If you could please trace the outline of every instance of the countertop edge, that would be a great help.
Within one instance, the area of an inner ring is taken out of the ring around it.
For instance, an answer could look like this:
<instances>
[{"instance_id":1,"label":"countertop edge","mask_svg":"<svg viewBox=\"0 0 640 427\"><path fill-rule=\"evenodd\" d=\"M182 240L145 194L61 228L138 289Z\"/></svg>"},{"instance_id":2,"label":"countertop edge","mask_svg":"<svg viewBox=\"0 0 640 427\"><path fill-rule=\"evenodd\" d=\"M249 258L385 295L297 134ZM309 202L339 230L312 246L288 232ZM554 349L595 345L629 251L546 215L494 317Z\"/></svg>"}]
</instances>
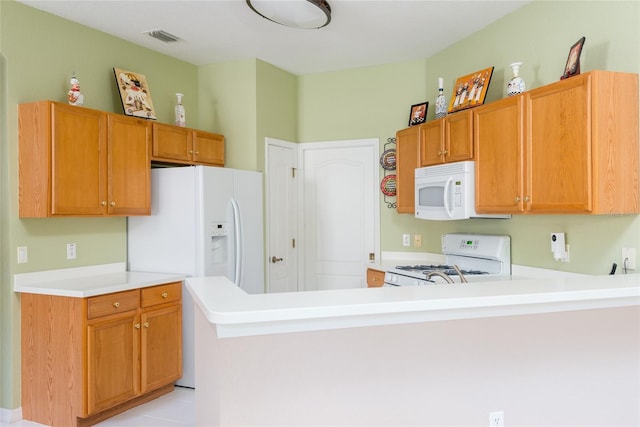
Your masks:
<instances>
[{"instance_id":1,"label":"countertop edge","mask_svg":"<svg viewBox=\"0 0 640 427\"><path fill-rule=\"evenodd\" d=\"M186 276L179 274L174 274L150 272L134 272L124 270L125 263L115 263L102 265L19 274L14 275L14 291L20 293L27 293L67 297L83 298L171 283L184 280Z\"/></svg>"},{"instance_id":2,"label":"countertop edge","mask_svg":"<svg viewBox=\"0 0 640 427\"><path fill-rule=\"evenodd\" d=\"M640 305L640 288L638 276L615 281L605 276L588 276L584 278L543 279L539 280L533 279L499 283L488 282L481 287L442 288L434 293L427 289L379 288L368 288L343 292L321 291L314 293L249 295L223 277L198 278L187 278L186 284L197 305L209 322L215 326L219 337L245 336L369 326L488 317L495 317Z\"/></svg>"}]
</instances>

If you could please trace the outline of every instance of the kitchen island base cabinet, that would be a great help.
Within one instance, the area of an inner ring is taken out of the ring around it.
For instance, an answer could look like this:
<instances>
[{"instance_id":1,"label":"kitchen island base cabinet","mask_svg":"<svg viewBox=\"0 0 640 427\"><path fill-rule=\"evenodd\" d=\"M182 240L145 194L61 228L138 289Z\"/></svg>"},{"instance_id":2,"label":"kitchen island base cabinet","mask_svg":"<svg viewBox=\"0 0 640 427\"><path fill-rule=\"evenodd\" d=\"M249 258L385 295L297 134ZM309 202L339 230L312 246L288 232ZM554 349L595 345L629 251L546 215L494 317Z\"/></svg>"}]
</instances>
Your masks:
<instances>
[{"instance_id":1,"label":"kitchen island base cabinet","mask_svg":"<svg viewBox=\"0 0 640 427\"><path fill-rule=\"evenodd\" d=\"M85 298L25 293L21 293L22 397L23 419L53 426L80 426L91 425L173 390L173 382L182 376L181 307L181 282L166 284Z\"/></svg>"}]
</instances>

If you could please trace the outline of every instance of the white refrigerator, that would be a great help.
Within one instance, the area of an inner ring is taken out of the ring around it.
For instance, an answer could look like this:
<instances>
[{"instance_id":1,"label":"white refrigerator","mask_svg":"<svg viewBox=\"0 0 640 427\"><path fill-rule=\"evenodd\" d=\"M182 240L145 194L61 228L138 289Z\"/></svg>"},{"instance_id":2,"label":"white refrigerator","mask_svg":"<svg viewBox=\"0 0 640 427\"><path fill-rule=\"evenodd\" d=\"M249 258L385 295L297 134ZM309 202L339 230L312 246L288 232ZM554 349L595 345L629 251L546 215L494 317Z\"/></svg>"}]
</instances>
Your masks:
<instances>
[{"instance_id":1,"label":"white refrigerator","mask_svg":"<svg viewBox=\"0 0 640 427\"><path fill-rule=\"evenodd\" d=\"M188 166L152 169L152 211L150 216L140 217L128 217L127 245L128 249L128 268L132 271L148 271L183 274L188 277L211 276L225 276L249 293L264 293L264 267L262 173L258 172L206 166ZM194 309L192 297L183 285L183 376L176 384L188 387L195 387L194 347Z\"/></svg>"}]
</instances>

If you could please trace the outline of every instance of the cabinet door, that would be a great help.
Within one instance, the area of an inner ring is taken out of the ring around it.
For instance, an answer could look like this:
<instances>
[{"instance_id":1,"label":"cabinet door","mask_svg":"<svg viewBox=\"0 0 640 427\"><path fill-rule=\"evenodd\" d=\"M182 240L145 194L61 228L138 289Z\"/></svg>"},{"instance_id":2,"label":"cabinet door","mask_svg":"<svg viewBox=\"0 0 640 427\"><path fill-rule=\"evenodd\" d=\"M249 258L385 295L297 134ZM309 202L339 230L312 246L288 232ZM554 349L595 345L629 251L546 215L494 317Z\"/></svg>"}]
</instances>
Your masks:
<instances>
[{"instance_id":1,"label":"cabinet door","mask_svg":"<svg viewBox=\"0 0 640 427\"><path fill-rule=\"evenodd\" d=\"M152 160L167 161L175 163L192 163L193 144L192 137L193 132L185 128L157 123L153 123Z\"/></svg>"},{"instance_id":2,"label":"cabinet door","mask_svg":"<svg viewBox=\"0 0 640 427\"><path fill-rule=\"evenodd\" d=\"M576 213L590 212L592 208L592 183L591 120L589 75L582 75L529 92L527 98L528 125L526 154L528 170L534 172L528 174L528 186L527 193L530 198L529 210L533 212Z\"/></svg>"},{"instance_id":3,"label":"cabinet door","mask_svg":"<svg viewBox=\"0 0 640 427\"><path fill-rule=\"evenodd\" d=\"M521 213L525 208L523 197L524 174L523 151L523 97L511 97L474 109L475 179L476 211L480 213Z\"/></svg>"},{"instance_id":4,"label":"cabinet door","mask_svg":"<svg viewBox=\"0 0 640 427\"><path fill-rule=\"evenodd\" d=\"M445 140L446 162L455 162L469 160L473 159L473 110L466 110L446 117L445 121L446 125L445 130Z\"/></svg>"},{"instance_id":5,"label":"cabinet door","mask_svg":"<svg viewBox=\"0 0 640 427\"><path fill-rule=\"evenodd\" d=\"M87 326L87 402L89 414L95 413L123 402L136 396L140 393L140 347L140 325L137 311L133 311L93 322Z\"/></svg>"},{"instance_id":6,"label":"cabinet door","mask_svg":"<svg viewBox=\"0 0 640 427\"><path fill-rule=\"evenodd\" d=\"M134 119L126 116L108 115L108 151L107 168L109 176L108 187L108 213L114 215L150 215L150 153L151 131L149 123L141 119Z\"/></svg>"},{"instance_id":7,"label":"cabinet door","mask_svg":"<svg viewBox=\"0 0 640 427\"><path fill-rule=\"evenodd\" d=\"M375 269L367 268L367 283L368 287L379 287L383 286L385 273L381 271Z\"/></svg>"},{"instance_id":8,"label":"cabinet door","mask_svg":"<svg viewBox=\"0 0 640 427\"><path fill-rule=\"evenodd\" d=\"M444 163L445 156L444 149L445 133L445 118L431 121L419 126L420 136L420 166L427 166Z\"/></svg>"},{"instance_id":9,"label":"cabinet door","mask_svg":"<svg viewBox=\"0 0 640 427\"><path fill-rule=\"evenodd\" d=\"M51 137L52 150L51 155L51 215L100 215L105 213L107 196L106 192L107 172L104 166L106 162L106 114L98 111L66 105L61 103L51 103L52 120Z\"/></svg>"},{"instance_id":10,"label":"cabinet door","mask_svg":"<svg viewBox=\"0 0 640 427\"><path fill-rule=\"evenodd\" d=\"M194 162L201 164L206 164L220 166L224 166L225 159L224 156L224 136L217 134L199 131L194 131L194 149L193 158Z\"/></svg>"},{"instance_id":11,"label":"cabinet door","mask_svg":"<svg viewBox=\"0 0 640 427\"><path fill-rule=\"evenodd\" d=\"M181 326L182 316L180 303L165 308L144 312L141 317L142 326L141 349L141 371L142 393L168 384L182 377L182 355Z\"/></svg>"},{"instance_id":12,"label":"cabinet door","mask_svg":"<svg viewBox=\"0 0 640 427\"><path fill-rule=\"evenodd\" d=\"M420 166L420 144L419 127L415 126L401 130L396 133L396 203L398 213L408 213L415 214L415 169Z\"/></svg>"}]
</instances>

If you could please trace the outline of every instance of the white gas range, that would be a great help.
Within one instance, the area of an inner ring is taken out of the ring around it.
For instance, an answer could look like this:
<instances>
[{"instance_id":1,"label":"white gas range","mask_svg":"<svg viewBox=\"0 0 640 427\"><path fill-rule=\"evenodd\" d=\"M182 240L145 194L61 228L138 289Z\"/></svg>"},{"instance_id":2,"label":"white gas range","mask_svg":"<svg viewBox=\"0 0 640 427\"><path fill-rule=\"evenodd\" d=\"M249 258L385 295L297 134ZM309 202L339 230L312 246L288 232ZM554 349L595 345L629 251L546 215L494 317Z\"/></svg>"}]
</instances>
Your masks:
<instances>
[{"instance_id":1,"label":"white gas range","mask_svg":"<svg viewBox=\"0 0 640 427\"><path fill-rule=\"evenodd\" d=\"M511 273L510 237L503 235L493 235L453 233L442 235L442 252L445 257L445 263L440 265L417 265L397 266L385 272L384 286L414 286L447 283L443 277L439 276L438 271L445 274L458 284L461 280L456 269L461 271L463 276L468 282L483 281L494 279L509 278Z\"/></svg>"}]
</instances>

